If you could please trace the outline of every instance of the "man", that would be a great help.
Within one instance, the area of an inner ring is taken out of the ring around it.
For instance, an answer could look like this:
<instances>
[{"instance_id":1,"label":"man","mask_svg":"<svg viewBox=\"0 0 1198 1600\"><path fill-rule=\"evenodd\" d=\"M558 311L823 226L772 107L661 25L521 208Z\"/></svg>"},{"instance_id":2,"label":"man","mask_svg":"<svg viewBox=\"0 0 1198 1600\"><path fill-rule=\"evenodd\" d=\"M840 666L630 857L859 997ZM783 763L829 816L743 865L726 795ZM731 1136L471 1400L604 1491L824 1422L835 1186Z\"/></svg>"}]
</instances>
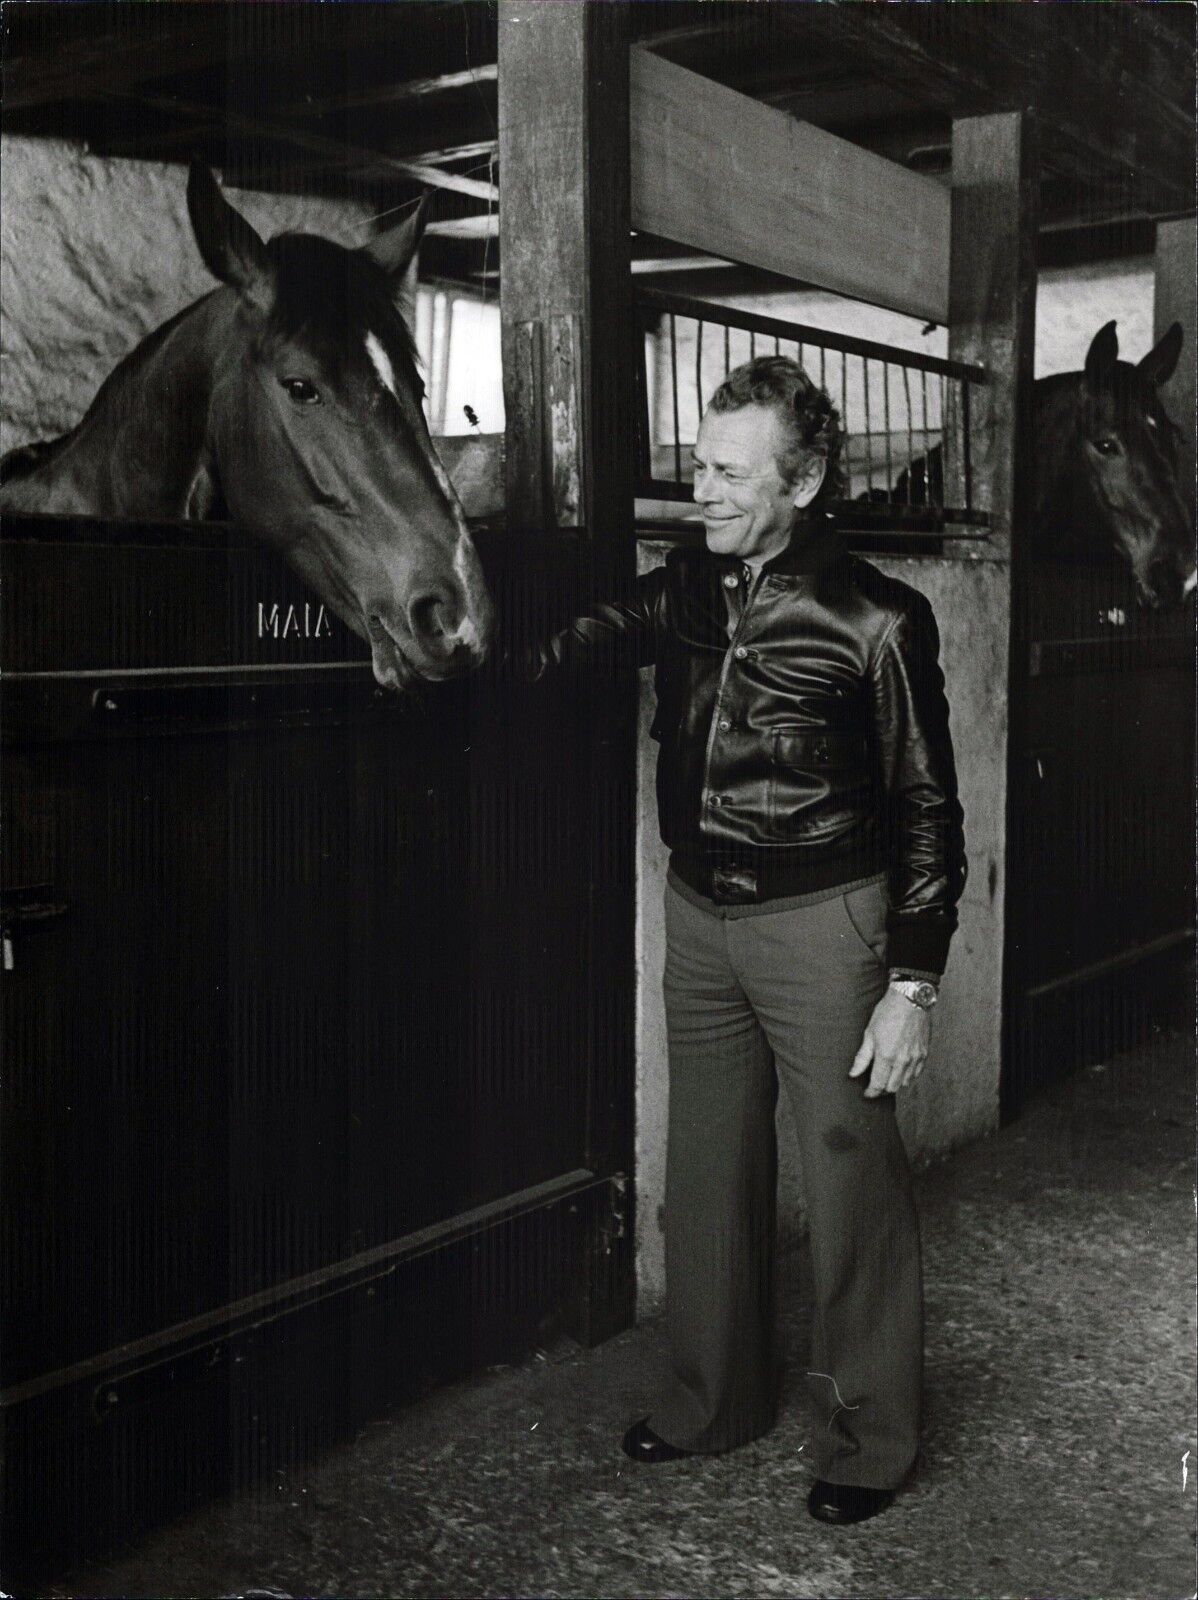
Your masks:
<instances>
[{"instance_id":1,"label":"man","mask_svg":"<svg viewBox=\"0 0 1198 1600\"><path fill-rule=\"evenodd\" d=\"M922 1311L918 1229L906 1157L895 1121L895 1097L922 1069L966 867L936 623L926 598L844 551L822 505L840 486L840 422L826 395L788 358L763 357L734 370L713 396L696 439L694 493L704 521L705 550L678 549L639 582L635 605L601 607L553 641L558 660L610 650L656 666L659 822L671 854L666 896L665 996L670 1057L665 1253L670 1372L656 1408L623 1437L626 1454L645 1464L736 1448L771 1427L776 1383L772 1346L777 1080L784 1084L795 1110L816 1301L809 1383L816 1410L810 1512L825 1522L853 1523L884 1509L914 1462L921 1401Z\"/></svg>"}]
</instances>

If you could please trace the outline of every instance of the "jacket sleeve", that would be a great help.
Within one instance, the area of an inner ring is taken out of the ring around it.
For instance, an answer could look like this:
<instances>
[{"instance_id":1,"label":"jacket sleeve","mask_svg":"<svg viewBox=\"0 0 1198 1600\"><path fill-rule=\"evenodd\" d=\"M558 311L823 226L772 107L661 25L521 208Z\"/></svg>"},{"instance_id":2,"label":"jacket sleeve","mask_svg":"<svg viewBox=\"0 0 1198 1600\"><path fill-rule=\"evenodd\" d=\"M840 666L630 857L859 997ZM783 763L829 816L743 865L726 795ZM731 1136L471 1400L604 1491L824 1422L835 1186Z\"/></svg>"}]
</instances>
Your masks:
<instances>
[{"instance_id":1,"label":"jacket sleeve","mask_svg":"<svg viewBox=\"0 0 1198 1600\"><path fill-rule=\"evenodd\" d=\"M659 566L637 577L634 594L628 603L599 603L574 618L563 628L545 638L526 641L513 663L504 663L507 670L526 682L537 682L558 672L649 666L655 663L665 601L665 567Z\"/></svg>"},{"instance_id":2,"label":"jacket sleeve","mask_svg":"<svg viewBox=\"0 0 1198 1600\"><path fill-rule=\"evenodd\" d=\"M949 725L949 712L939 660L939 635L932 608L924 596L913 591L912 603L892 623L875 651L870 674L875 737L881 765L889 855L888 965L939 974L944 970L967 872L963 825Z\"/></svg>"}]
</instances>

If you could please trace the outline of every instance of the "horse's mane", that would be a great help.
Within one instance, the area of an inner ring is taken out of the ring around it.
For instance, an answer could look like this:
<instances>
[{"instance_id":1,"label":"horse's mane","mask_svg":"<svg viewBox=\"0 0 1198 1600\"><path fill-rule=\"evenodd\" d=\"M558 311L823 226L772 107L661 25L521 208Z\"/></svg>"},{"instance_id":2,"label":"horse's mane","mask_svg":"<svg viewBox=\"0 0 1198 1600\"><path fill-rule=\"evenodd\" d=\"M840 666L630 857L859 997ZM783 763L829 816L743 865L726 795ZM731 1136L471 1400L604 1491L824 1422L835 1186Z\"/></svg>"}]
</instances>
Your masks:
<instances>
[{"instance_id":1,"label":"horse's mane","mask_svg":"<svg viewBox=\"0 0 1198 1600\"><path fill-rule=\"evenodd\" d=\"M0 485L25 478L30 475L38 468L53 459L71 440L76 430L71 428L67 433L50 440L34 441L13 448L0 456Z\"/></svg>"}]
</instances>

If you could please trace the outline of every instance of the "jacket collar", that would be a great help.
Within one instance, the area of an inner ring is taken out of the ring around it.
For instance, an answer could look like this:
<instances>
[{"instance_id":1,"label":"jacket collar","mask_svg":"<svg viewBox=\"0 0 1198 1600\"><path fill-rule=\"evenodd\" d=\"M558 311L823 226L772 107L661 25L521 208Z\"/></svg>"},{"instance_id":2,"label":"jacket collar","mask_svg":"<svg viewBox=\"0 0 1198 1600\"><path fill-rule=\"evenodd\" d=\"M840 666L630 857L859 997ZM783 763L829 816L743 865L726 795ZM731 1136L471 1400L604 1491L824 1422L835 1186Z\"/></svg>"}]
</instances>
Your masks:
<instances>
[{"instance_id":1,"label":"jacket collar","mask_svg":"<svg viewBox=\"0 0 1198 1600\"><path fill-rule=\"evenodd\" d=\"M846 553L832 513L818 512L796 521L788 547L763 565L763 575L816 576L843 558ZM719 567L740 570L743 564L738 556L717 555L712 558Z\"/></svg>"}]
</instances>

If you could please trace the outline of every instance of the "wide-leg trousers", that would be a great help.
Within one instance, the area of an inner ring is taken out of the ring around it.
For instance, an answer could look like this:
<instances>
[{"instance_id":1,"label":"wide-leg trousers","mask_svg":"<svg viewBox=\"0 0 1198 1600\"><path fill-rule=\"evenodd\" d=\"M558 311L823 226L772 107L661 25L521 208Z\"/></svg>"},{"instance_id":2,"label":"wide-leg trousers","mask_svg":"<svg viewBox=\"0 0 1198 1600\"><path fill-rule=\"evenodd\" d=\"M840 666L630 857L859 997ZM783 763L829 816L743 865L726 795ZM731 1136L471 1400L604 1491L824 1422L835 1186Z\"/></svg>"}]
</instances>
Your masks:
<instances>
[{"instance_id":1,"label":"wide-leg trousers","mask_svg":"<svg viewBox=\"0 0 1198 1600\"><path fill-rule=\"evenodd\" d=\"M885 990L886 884L875 881L776 913L737 916L703 908L667 885L665 995L669 1058L669 1107L665 1239L669 1373L649 1423L660 1436L683 1449L718 1452L744 1444L773 1425L777 1388L774 1325L776 1177L775 1111L779 1078L790 1096L800 1149L801 1183L809 1225L815 1309L807 1384L816 1410L809 1462L824 1480L876 1488L896 1488L914 1462L921 1400L923 1332L919 1237L910 1170L896 1122L894 1096L864 1097L867 1078L848 1075L872 1010Z\"/></svg>"}]
</instances>

